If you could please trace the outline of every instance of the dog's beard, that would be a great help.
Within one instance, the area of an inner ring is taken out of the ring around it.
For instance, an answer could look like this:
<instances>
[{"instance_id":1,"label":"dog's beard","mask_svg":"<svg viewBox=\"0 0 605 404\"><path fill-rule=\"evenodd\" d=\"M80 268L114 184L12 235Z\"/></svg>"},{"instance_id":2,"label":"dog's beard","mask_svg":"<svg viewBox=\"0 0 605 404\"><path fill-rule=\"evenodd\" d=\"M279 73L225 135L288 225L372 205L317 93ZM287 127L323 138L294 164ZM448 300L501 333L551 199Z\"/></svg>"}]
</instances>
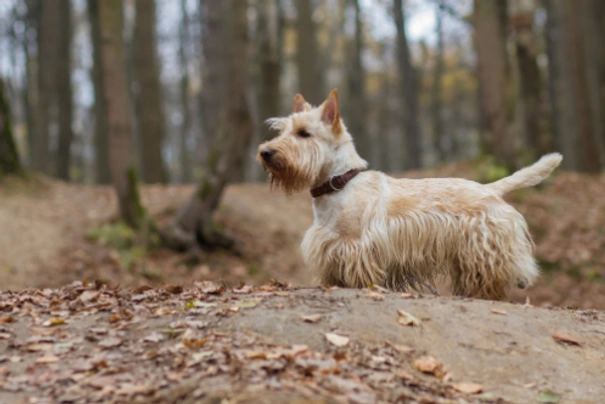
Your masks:
<instances>
[{"instance_id":1,"label":"dog's beard","mask_svg":"<svg viewBox=\"0 0 605 404\"><path fill-rule=\"evenodd\" d=\"M313 178L311 174L289 164L274 164L276 163L270 165L264 164L265 170L269 172L271 187L282 190L288 195L293 193L302 191L309 188L313 182Z\"/></svg>"}]
</instances>

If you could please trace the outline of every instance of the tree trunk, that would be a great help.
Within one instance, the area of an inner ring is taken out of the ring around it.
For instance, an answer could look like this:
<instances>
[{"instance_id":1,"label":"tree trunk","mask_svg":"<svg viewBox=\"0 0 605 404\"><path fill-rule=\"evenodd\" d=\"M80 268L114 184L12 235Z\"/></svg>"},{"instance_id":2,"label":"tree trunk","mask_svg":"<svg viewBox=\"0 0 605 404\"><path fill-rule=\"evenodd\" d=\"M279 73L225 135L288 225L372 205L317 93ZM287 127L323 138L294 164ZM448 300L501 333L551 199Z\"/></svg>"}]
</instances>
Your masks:
<instances>
[{"instance_id":1,"label":"tree trunk","mask_svg":"<svg viewBox=\"0 0 605 404\"><path fill-rule=\"evenodd\" d=\"M36 118L37 104L37 84L36 67L38 57L32 50L32 46L35 42L27 35L23 35L22 49L25 59L25 73L23 97L23 108L25 112L26 125L27 129L27 163L32 166L34 159L34 154L35 138L37 134ZM38 0L26 0L27 11L25 18L25 27L26 33L31 29L37 31L38 27L37 25L39 10Z\"/></svg>"},{"instance_id":2,"label":"tree trunk","mask_svg":"<svg viewBox=\"0 0 605 404\"><path fill-rule=\"evenodd\" d=\"M38 2L38 22L37 26L38 64L37 118L37 133L34 139L32 167L36 170L47 174L51 174L49 144L50 110L53 92L55 88L54 84L57 49L58 43L57 32L59 17L59 0L47 0Z\"/></svg>"},{"instance_id":3,"label":"tree trunk","mask_svg":"<svg viewBox=\"0 0 605 404\"><path fill-rule=\"evenodd\" d=\"M315 105L321 102L324 98L322 86L322 76L319 64L319 56L316 33L316 26L312 18L312 2L309 0L297 0L296 4L297 14L296 26L297 34L297 44L296 61L298 73L298 85L299 91L310 103Z\"/></svg>"},{"instance_id":4,"label":"tree trunk","mask_svg":"<svg viewBox=\"0 0 605 404\"><path fill-rule=\"evenodd\" d=\"M431 108L433 129L433 143L438 161L442 162L447 159L447 154L445 149L442 116L442 93L444 69L444 49L443 26L443 0L439 0L438 8L436 12L436 24L437 46L435 57L433 76L433 80Z\"/></svg>"},{"instance_id":5,"label":"tree trunk","mask_svg":"<svg viewBox=\"0 0 605 404\"><path fill-rule=\"evenodd\" d=\"M529 152L528 158L532 161L553 150L548 134L543 126L542 105L542 81L541 74L536 57L536 39L533 30L534 10L525 10L518 13L511 19L515 34L516 56L520 79L523 122L525 143Z\"/></svg>"},{"instance_id":6,"label":"tree trunk","mask_svg":"<svg viewBox=\"0 0 605 404\"><path fill-rule=\"evenodd\" d=\"M499 163L508 167L515 166L514 141L509 128L511 120L512 102L510 95L510 74L506 46L507 0L474 0L474 9L475 40L476 44L478 61L478 73L480 92L480 101L484 115L484 126L481 136L483 152L495 156Z\"/></svg>"},{"instance_id":7,"label":"tree trunk","mask_svg":"<svg viewBox=\"0 0 605 404\"><path fill-rule=\"evenodd\" d=\"M226 55L222 52L216 54L205 52L206 57L226 57L222 61L208 60L208 66L227 67L229 80L227 89L226 108L220 113L219 132L209 152L208 163L197 189L187 205L179 212L173 224L165 231L164 238L168 245L179 250L193 248L196 242L206 246L231 246L232 241L219 231L212 219L212 215L219 203L225 187L241 169L253 130L246 94L248 77L247 56L248 33L247 18L247 1L233 0L231 4L231 24L229 46L230 53ZM212 0L225 4L224 0Z\"/></svg>"},{"instance_id":8,"label":"tree trunk","mask_svg":"<svg viewBox=\"0 0 605 404\"><path fill-rule=\"evenodd\" d=\"M571 69L572 96L574 100L575 110L577 118L580 141L581 158L583 171L593 173L598 173L600 169L599 154L599 149L594 136L593 127L588 90L588 83L586 75L587 68L584 55L585 49L585 45L582 40L581 25L581 13L576 3L564 2L566 21L566 27L569 38L568 56Z\"/></svg>"},{"instance_id":9,"label":"tree trunk","mask_svg":"<svg viewBox=\"0 0 605 404\"><path fill-rule=\"evenodd\" d=\"M204 62L201 75L204 86L201 92L201 98L200 102L202 122L202 132L201 143L206 152L202 157L202 163L207 164L210 147L219 134L219 127L221 115L226 103L227 81L227 73L226 64L228 49L228 32L225 28L228 24L228 1L212 0L200 0L200 19L202 35L203 55Z\"/></svg>"},{"instance_id":10,"label":"tree trunk","mask_svg":"<svg viewBox=\"0 0 605 404\"><path fill-rule=\"evenodd\" d=\"M567 52L569 39L565 32L564 21L565 17L563 7L565 0L544 0L543 4L547 11L546 40L548 57L549 79L548 85L551 110L551 119L555 144L565 157L562 163L564 168L571 170L580 170L581 163L579 140L577 133L577 124L573 98L568 95L572 92L570 78L570 61Z\"/></svg>"},{"instance_id":11,"label":"tree trunk","mask_svg":"<svg viewBox=\"0 0 605 404\"><path fill-rule=\"evenodd\" d=\"M116 191L121 217L129 226L137 229L144 226L147 214L141 204L138 192L136 176L136 170L132 161L132 129L128 87L126 75L124 52L122 4L121 0L104 0L98 2L99 20L101 39L101 54L104 90L104 98L107 114L109 141L109 161L112 179Z\"/></svg>"},{"instance_id":12,"label":"tree trunk","mask_svg":"<svg viewBox=\"0 0 605 404\"><path fill-rule=\"evenodd\" d=\"M20 161L18 152L14 140L12 129L11 116L9 104L3 79L0 79L0 179L7 175L21 175L24 173Z\"/></svg>"},{"instance_id":13,"label":"tree trunk","mask_svg":"<svg viewBox=\"0 0 605 404\"><path fill-rule=\"evenodd\" d=\"M180 133L179 142L180 172L180 179L182 183L188 183L192 181L193 170L192 170L188 144L190 136L192 124L190 99L189 94L189 82L190 84L187 62L186 46L190 39L188 34L189 26L189 19L186 7L186 0L181 0L181 23L179 37L179 56L181 68L180 91L182 114L183 114Z\"/></svg>"},{"instance_id":14,"label":"tree trunk","mask_svg":"<svg viewBox=\"0 0 605 404\"><path fill-rule=\"evenodd\" d=\"M259 98L259 107L260 123L264 123L266 119L280 115L280 85L281 63L280 57L281 39L280 14L280 7L279 0L265 0L258 3L258 16L257 23L258 31L260 75ZM273 134L266 125L263 125L262 136L261 142L270 138Z\"/></svg>"},{"instance_id":15,"label":"tree trunk","mask_svg":"<svg viewBox=\"0 0 605 404\"><path fill-rule=\"evenodd\" d=\"M592 136L598 147L600 166L605 168L605 52L603 48L602 40L605 36L605 2L598 0L582 0L577 2L577 12L578 18L577 23L582 36L586 81L587 86L586 91L588 97L592 122Z\"/></svg>"},{"instance_id":16,"label":"tree trunk","mask_svg":"<svg viewBox=\"0 0 605 404\"><path fill-rule=\"evenodd\" d=\"M142 177L145 182L152 183L167 183L167 174L162 155L162 150L165 128L159 70L156 52L157 47L155 35L155 25L156 13L155 0L136 0L136 18L133 36L133 48L134 74L137 84L137 104L140 108L139 119L139 144L141 151Z\"/></svg>"},{"instance_id":17,"label":"tree trunk","mask_svg":"<svg viewBox=\"0 0 605 404\"><path fill-rule=\"evenodd\" d=\"M394 18L397 31L397 52L400 78L400 91L403 109L403 123L404 123L407 154L407 164L408 168L415 169L422 166L422 153L421 136L419 122L417 79L416 72L413 66L406 33L404 16L402 6L402 0L394 0Z\"/></svg>"},{"instance_id":18,"label":"tree trunk","mask_svg":"<svg viewBox=\"0 0 605 404\"><path fill-rule=\"evenodd\" d=\"M59 7L59 22L57 27L58 35L58 48L56 78L57 87L58 123L59 133L57 155L57 177L64 180L69 180L70 176L71 146L74 136L72 128L73 106L72 97L71 74L71 39L72 35L71 22L71 3L68 1L60 1L58 5Z\"/></svg>"},{"instance_id":19,"label":"tree trunk","mask_svg":"<svg viewBox=\"0 0 605 404\"><path fill-rule=\"evenodd\" d=\"M95 95L94 108L94 114L95 118L94 125L95 167L95 175L96 183L101 184L111 184L111 177L109 161L109 146L107 116L104 91L102 62L101 55L101 36L99 22L99 8L97 0L88 0L88 8L91 31L91 39L93 51L92 81Z\"/></svg>"},{"instance_id":20,"label":"tree trunk","mask_svg":"<svg viewBox=\"0 0 605 404\"><path fill-rule=\"evenodd\" d=\"M355 140L356 148L361 157L369 161L371 158L371 145L366 128L366 109L367 111L365 96L365 74L362 63L363 41L362 39L363 31L361 20L359 0L351 0L348 6L353 8L354 28L352 38L347 38L348 42L347 46L349 55L348 60L347 80L348 96L344 104L346 111L345 121L351 134Z\"/></svg>"}]
</instances>

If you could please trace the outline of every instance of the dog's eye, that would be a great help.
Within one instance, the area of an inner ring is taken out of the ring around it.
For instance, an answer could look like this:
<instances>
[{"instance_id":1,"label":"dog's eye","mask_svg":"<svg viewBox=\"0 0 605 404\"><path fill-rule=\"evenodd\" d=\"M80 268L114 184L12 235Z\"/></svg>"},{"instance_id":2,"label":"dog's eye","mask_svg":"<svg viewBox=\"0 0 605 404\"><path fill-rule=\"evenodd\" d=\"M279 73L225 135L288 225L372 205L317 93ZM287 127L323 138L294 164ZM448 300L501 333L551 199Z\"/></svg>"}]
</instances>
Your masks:
<instances>
[{"instance_id":1,"label":"dog's eye","mask_svg":"<svg viewBox=\"0 0 605 404\"><path fill-rule=\"evenodd\" d=\"M306 130L302 129L301 129L297 132L298 136L299 136L303 138L307 138L311 136Z\"/></svg>"}]
</instances>

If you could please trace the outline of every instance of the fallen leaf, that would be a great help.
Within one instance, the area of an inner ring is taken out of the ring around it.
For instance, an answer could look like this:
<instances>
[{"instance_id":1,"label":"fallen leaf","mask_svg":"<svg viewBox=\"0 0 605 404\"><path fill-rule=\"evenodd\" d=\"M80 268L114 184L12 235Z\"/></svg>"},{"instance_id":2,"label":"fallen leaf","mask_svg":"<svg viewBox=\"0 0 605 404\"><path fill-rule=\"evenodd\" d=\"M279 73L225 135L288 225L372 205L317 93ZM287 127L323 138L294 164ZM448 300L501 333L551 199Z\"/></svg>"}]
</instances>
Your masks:
<instances>
[{"instance_id":1,"label":"fallen leaf","mask_svg":"<svg viewBox=\"0 0 605 404\"><path fill-rule=\"evenodd\" d=\"M349 343L350 339L347 337L343 336L333 333L326 333L325 335L328 341L332 344L339 347L343 347L347 345Z\"/></svg>"},{"instance_id":2,"label":"fallen leaf","mask_svg":"<svg viewBox=\"0 0 605 404\"><path fill-rule=\"evenodd\" d=\"M246 357L250 359L267 359L267 355L265 352L257 351L250 351L246 352Z\"/></svg>"},{"instance_id":3,"label":"fallen leaf","mask_svg":"<svg viewBox=\"0 0 605 404\"><path fill-rule=\"evenodd\" d=\"M578 340L568 335L561 333L556 332L552 334L552 338L556 340L557 342L566 343L571 345L575 345L580 346L581 342Z\"/></svg>"},{"instance_id":4,"label":"fallen leaf","mask_svg":"<svg viewBox=\"0 0 605 404\"><path fill-rule=\"evenodd\" d=\"M11 334L8 333L0 332L0 339L7 339L11 337Z\"/></svg>"},{"instance_id":5,"label":"fallen leaf","mask_svg":"<svg viewBox=\"0 0 605 404\"><path fill-rule=\"evenodd\" d=\"M219 295L225 291L225 287L221 285L217 285L212 282L206 281L202 282L195 282L194 284L202 293Z\"/></svg>"},{"instance_id":6,"label":"fallen leaf","mask_svg":"<svg viewBox=\"0 0 605 404\"><path fill-rule=\"evenodd\" d=\"M233 312L236 313L240 311L240 307L236 306L231 306L233 307L225 308L225 311Z\"/></svg>"},{"instance_id":7,"label":"fallen leaf","mask_svg":"<svg viewBox=\"0 0 605 404\"><path fill-rule=\"evenodd\" d=\"M113 315L108 319L109 323L115 323L120 321L121 319L121 317L117 315Z\"/></svg>"},{"instance_id":8,"label":"fallen leaf","mask_svg":"<svg viewBox=\"0 0 605 404\"><path fill-rule=\"evenodd\" d=\"M10 316L2 316L4 317L0 318L0 324L13 323L17 321L14 317Z\"/></svg>"},{"instance_id":9,"label":"fallen leaf","mask_svg":"<svg viewBox=\"0 0 605 404\"><path fill-rule=\"evenodd\" d=\"M183 286L179 285L165 285L164 287L166 291L172 294L181 294L183 291Z\"/></svg>"},{"instance_id":10,"label":"fallen leaf","mask_svg":"<svg viewBox=\"0 0 605 404\"><path fill-rule=\"evenodd\" d=\"M397 311L399 317L398 318L398 323L405 326L420 326L421 322L421 321L409 313L403 310L399 309Z\"/></svg>"},{"instance_id":11,"label":"fallen leaf","mask_svg":"<svg viewBox=\"0 0 605 404\"><path fill-rule=\"evenodd\" d=\"M415 350L414 348L406 345L395 344L393 347L395 350L402 353L407 354L414 352Z\"/></svg>"},{"instance_id":12,"label":"fallen leaf","mask_svg":"<svg viewBox=\"0 0 605 404\"><path fill-rule=\"evenodd\" d=\"M233 293L238 294L247 294L251 292L252 288L250 285L249 285L242 284L239 288L235 288L233 289Z\"/></svg>"},{"instance_id":13,"label":"fallen leaf","mask_svg":"<svg viewBox=\"0 0 605 404\"><path fill-rule=\"evenodd\" d=\"M215 307L218 305L215 303L211 303L200 301L195 301L192 303L192 307L197 307L204 308Z\"/></svg>"},{"instance_id":14,"label":"fallen leaf","mask_svg":"<svg viewBox=\"0 0 605 404\"><path fill-rule=\"evenodd\" d=\"M165 338L165 336L161 333L156 331L151 334L145 337L143 341L145 342L149 342L156 343L164 340Z\"/></svg>"},{"instance_id":15,"label":"fallen leaf","mask_svg":"<svg viewBox=\"0 0 605 404\"><path fill-rule=\"evenodd\" d=\"M424 356L414 361L414 366L419 370L424 373L431 374L441 379L445 374L443 364L432 356Z\"/></svg>"},{"instance_id":16,"label":"fallen leaf","mask_svg":"<svg viewBox=\"0 0 605 404\"><path fill-rule=\"evenodd\" d=\"M249 300L244 300L237 303L236 306L242 308L253 308L257 306L260 302L260 299L251 299Z\"/></svg>"},{"instance_id":17,"label":"fallen leaf","mask_svg":"<svg viewBox=\"0 0 605 404\"><path fill-rule=\"evenodd\" d=\"M61 318L50 318L50 319L45 321L42 325L46 327L51 327L59 325L64 325L66 321Z\"/></svg>"},{"instance_id":18,"label":"fallen leaf","mask_svg":"<svg viewBox=\"0 0 605 404\"><path fill-rule=\"evenodd\" d=\"M380 293L373 291L370 290L366 295L366 297L377 301L381 301L385 299L384 295L383 295Z\"/></svg>"},{"instance_id":19,"label":"fallen leaf","mask_svg":"<svg viewBox=\"0 0 605 404\"><path fill-rule=\"evenodd\" d=\"M560 399L560 397L555 393L549 390L541 392L540 393L537 397L536 400L541 403L558 403Z\"/></svg>"},{"instance_id":20,"label":"fallen leaf","mask_svg":"<svg viewBox=\"0 0 605 404\"><path fill-rule=\"evenodd\" d=\"M51 349L53 345L49 343L32 343L26 346L26 350L30 352L34 352L46 350L50 350Z\"/></svg>"},{"instance_id":21,"label":"fallen leaf","mask_svg":"<svg viewBox=\"0 0 605 404\"><path fill-rule=\"evenodd\" d=\"M204 351L200 352L194 353L192 355L192 360L193 358L194 362L198 362L205 358L210 356L214 354L213 353L212 351Z\"/></svg>"},{"instance_id":22,"label":"fallen leaf","mask_svg":"<svg viewBox=\"0 0 605 404\"><path fill-rule=\"evenodd\" d=\"M122 340L116 337L109 337L99 341L98 345L104 348L111 348L119 346L122 342Z\"/></svg>"},{"instance_id":23,"label":"fallen leaf","mask_svg":"<svg viewBox=\"0 0 605 404\"><path fill-rule=\"evenodd\" d=\"M48 355L50 356L45 356L37 358L35 362L38 363L43 364L54 363L58 362L59 358L53 355Z\"/></svg>"},{"instance_id":24,"label":"fallen leaf","mask_svg":"<svg viewBox=\"0 0 605 404\"><path fill-rule=\"evenodd\" d=\"M302 318L304 322L311 323L316 323L320 321L322 317L321 315L317 314L313 314L309 315L303 315Z\"/></svg>"},{"instance_id":25,"label":"fallen leaf","mask_svg":"<svg viewBox=\"0 0 605 404\"><path fill-rule=\"evenodd\" d=\"M90 290L86 290L79 297L81 301L85 303L92 302L97 300L100 294L99 292Z\"/></svg>"},{"instance_id":26,"label":"fallen leaf","mask_svg":"<svg viewBox=\"0 0 605 404\"><path fill-rule=\"evenodd\" d=\"M456 390L463 393L472 394L476 394L482 391L482 385L475 383L466 383L462 382L460 383L456 383L452 384L452 387Z\"/></svg>"},{"instance_id":27,"label":"fallen leaf","mask_svg":"<svg viewBox=\"0 0 605 404\"><path fill-rule=\"evenodd\" d=\"M148 285L144 284L134 289L133 292L135 294L141 294L147 291L152 289L152 287Z\"/></svg>"},{"instance_id":28,"label":"fallen leaf","mask_svg":"<svg viewBox=\"0 0 605 404\"><path fill-rule=\"evenodd\" d=\"M492 309L491 312L495 314L502 315L507 315L507 312L503 310L496 309Z\"/></svg>"}]
</instances>

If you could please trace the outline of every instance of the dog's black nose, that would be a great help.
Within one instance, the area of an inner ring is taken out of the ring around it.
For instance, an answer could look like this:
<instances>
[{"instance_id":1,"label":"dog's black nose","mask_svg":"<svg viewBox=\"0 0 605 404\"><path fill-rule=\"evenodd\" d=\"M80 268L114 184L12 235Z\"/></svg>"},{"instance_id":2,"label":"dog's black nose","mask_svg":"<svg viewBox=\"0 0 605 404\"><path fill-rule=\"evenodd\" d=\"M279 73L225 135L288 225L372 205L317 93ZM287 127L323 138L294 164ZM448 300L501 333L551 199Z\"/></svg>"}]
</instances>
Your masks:
<instances>
[{"instance_id":1,"label":"dog's black nose","mask_svg":"<svg viewBox=\"0 0 605 404\"><path fill-rule=\"evenodd\" d=\"M271 149L263 149L260 153L260 154L264 161L268 162L275 153L275 150Z\"/></svg>"}]
</instances>

